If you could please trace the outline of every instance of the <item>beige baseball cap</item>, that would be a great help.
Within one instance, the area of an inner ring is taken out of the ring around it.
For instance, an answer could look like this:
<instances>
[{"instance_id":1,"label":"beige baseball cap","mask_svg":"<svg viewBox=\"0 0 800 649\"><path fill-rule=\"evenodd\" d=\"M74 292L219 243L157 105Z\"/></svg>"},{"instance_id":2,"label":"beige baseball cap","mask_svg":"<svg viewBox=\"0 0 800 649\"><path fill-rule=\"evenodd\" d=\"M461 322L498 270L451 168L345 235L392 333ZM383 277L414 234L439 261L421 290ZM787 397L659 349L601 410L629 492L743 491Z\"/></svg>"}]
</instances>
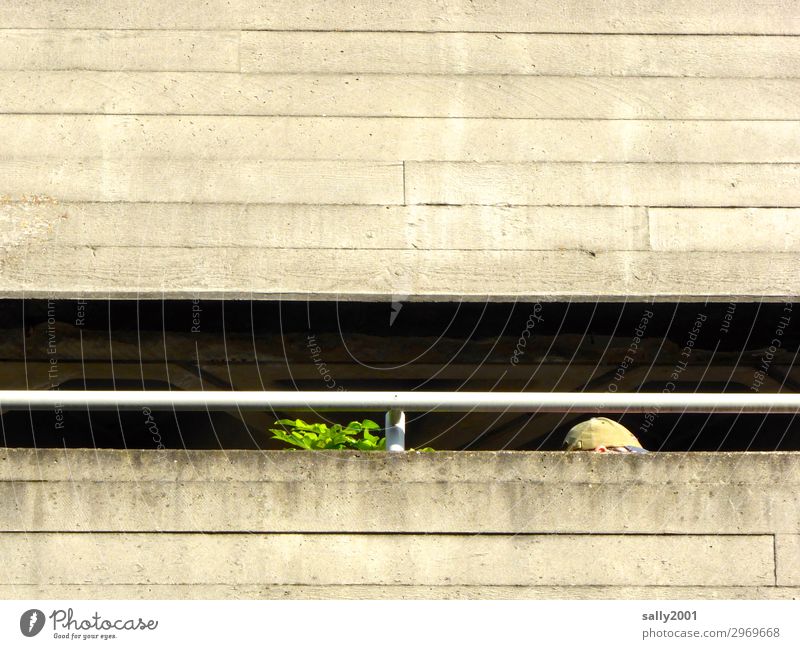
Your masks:
<instances>
[{"instance_id":1,"label":"beige baseball cap","mask_svg":"<svg viewBox=\"0 0 800 649\"><path fill-rule=\"evenodd\" d=\"M608 447L627 447L634 452L645 452L637 438L625 427L619 423L604 417L595 417L571 427L563 442L563 450L569 451L576 450L591 450L601 446Z\"/></svg>"}]
</instances>

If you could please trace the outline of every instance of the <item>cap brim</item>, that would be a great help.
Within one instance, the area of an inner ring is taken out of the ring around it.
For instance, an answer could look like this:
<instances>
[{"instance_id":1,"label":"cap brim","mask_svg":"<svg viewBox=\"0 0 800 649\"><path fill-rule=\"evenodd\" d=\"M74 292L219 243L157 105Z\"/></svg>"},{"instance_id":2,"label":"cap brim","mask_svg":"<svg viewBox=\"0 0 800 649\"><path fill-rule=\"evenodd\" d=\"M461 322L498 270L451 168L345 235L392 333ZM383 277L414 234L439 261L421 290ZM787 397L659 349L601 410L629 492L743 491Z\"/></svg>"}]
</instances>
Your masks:
<instances>
[{"instance_id":1,"label":"cap brim","mask_svg":"<svg viewBox=\"0 0 800 649\"><path fill-rule=\"evenodd\" d=\"M649 453L649 451L641 447L635 446L625 446L626 450L627 449L632 453Z\"/></svg>"}]
</instances>

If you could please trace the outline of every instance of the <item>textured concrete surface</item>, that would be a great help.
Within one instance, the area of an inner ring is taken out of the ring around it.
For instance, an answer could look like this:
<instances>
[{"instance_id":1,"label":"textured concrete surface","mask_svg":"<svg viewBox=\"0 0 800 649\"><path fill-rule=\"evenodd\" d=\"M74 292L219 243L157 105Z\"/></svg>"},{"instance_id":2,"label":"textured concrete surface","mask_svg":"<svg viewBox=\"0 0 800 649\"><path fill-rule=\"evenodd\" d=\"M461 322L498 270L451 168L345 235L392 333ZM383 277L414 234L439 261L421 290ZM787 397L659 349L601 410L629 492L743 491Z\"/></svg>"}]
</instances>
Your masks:
<instances>
[{"instance_id":1,"label":"textured concrete surface","mask_svg":"<svg viewBox=\"0 0 800 649\"><path fill-rule=\"evenodd\" d=\"M636 77L569 77L502 75L314 74L236 74L212 72L70 71L0 71L0 113L190 115L337 116L493 118L728 120L798 120L800 109L795 99L800 88L799 79Z\"/></svg>"},{"instance_id":2,"label":"textured concrete surface","mask_svg":"<svg viewBox=\"0 0 800 649\"><path fill-rule=\"evenodd\" d=\"M1 448L0 453L0 481L36 480L89 480L130 482L145 481L273 481L299 483L313 479L322 482L354 482L368 485L380 480L408 483L480 483L490 479L497 482L516 482L525 477L546 483L566 484L585 481L623 486L633 483L752 484L763 489L783 483L789 486L800 484L800 455L791 452L719 453L654 453L641 456L630 456L551 452L473 451L441 451L433 454L419 453L388 454L351 451L327 451L323 453L308 453L289 451L221 451L68 449L17 449Z\"/></svg>"},{"instance_id":3,"label":"textured concrete surface","mask_svg":"<svg viewBox=\"0 0 800 649\"><path fill-rule=\"evenodd\" d=\"M546 162L589 160L597 162L766 163L799 161L800 122L794 121L601 120L591 119L504 119L439 117L429 118L242 116L0 114L0 128L4 136L3 151L12 156L46 158L54 165L65 157L100 158L111 154L124 159L143 157L170 159L232 159L251 160L284 158L290 153L294 159L399 161L404 160ZM106 210L119 209L119 222L131 218L125 210L146 209L148 205L105 205ZM237 204L239 210L268 210L273 206ZM363 210L371 222L374 208L352 206L351 211ZM297 207L324 213L328 206ZM198 210L214 210L218 205L193 205ZM571 214L581 214L581 209L569 208ZM185 234L199 236L202 230ZM80 205L64 206L79 210Z\"/></svg>"},{"instance_id":4,"label":"textured concrete surface","mask_svg":"<svg viewBox=\"0 0 800 649\"><path fill-rule=\"evenodd\" d=\"M246 31L242 33L241 66L242 72L342 72L444 74L510 74L582 76L773 77L789 77L800 68L800 42L782 37L745 36L610 35L602 34L457 33L287 32ZM751 56L741 55L746 50Z\"/></svg>"},{"instance_id":5,"label":"textured concrete surface","mask_svg":"<svg viewBox=\"0 0 800 649\"><path fill-rule=\"evenodd\" d=\"M198 5L194 0L175 0L167 5L157 0L120 0L112 6L81 0L53 0L45 4L32 3L27 0L9 0L0 7L0 23L9 27L92 28L98 27L167 29L172 28L210 29L249 28L280 30L345 30L478 31L635 33L800 34L800 19L792 4L782 0L760 0L756 8L739 0L712 0L699 4L692 0L664 0L656 5L642 0L606 0L601 10L586 0L487 0L479 5L463 0L445 0L435 3L424 0L412 0L402 3L375 3L370 0L330 0L322 5L312 0L208 0Z\"/></svg>"},{"instance_id":6,"label":"textured concrete surface","mask_svg":"<svg viewBox=\"0 0 800 649\"><path fill-rule=\"evenodd\" d=\"M352 1L177 0L166 7L156 0L122 0L111 8L89 2L8 0L0 6L0 209L0 253L0 297L89 297L389 300L400 294L411 300L772 300L799 295L796 210L800 205L800 11L786 0L645 3L640 0L510 0L383 3Z\"/></svg>"},{"instance_id":7,"label":"textured concrete surface","mask_svg":"<svg viewBox=\"0 0 800 649\"><path fill-rule=\"evenodd\" d=\"M508 202L514 204L614 205L627 204L657 206L747 206L756 203L766 206L794 206L800 204L800 190L797 183L800 165L790 164L757 165L731 164L707 165L670 165L646 163L530 163L410 162L406 165L406 200L411 203L459 204Z\"/></svg>"},{"instance_id":8,"label":"textured concrete surface","mask_svg":"<svg viewBox=\"0 0 800 649\"><path fill-rule=\"evenodd\" d=\"M797 252L744 252L734 253L615 251L572 250L556 251L499 250L481 251L401 250L384 255L366 254L364 250L326 250L314 252L314 264L309 264L308 249L270 249L268 264L263 249L208 248L201 256L196 249L184 247L60 247L56 253L33 246L9 249L5 254L0 297L57 298L132 298L185 299L189 296L211 299L275 299L352 300L391 300L398 294L415 300L450 301L455 296L464 301L579 300L588 296L605 301L641 301L653 298L669 302L713 299L721 302L757 295L759 300L778 302L800 293Z\"/></svg>"},{"instance_id":9,"label":"textured concrete surface","mask_svg":"<svg viewBox=\"0 0 800 649\"><path fill-rule=\"evenodd\" d=\"M234 31L192 31L80 30L25 29L21 30L5 30L0 41L0 70L135 70L158 71L224 71L233 72L239 70L239 33Z\"/></svg>"},{"instance_id":10,"label":"textured concrete surface","mask_svg":"<svg viewBox=\"0 0 800 649\"><path fill-rule=\"evenodd\" d=\"M800 586L800 528L797 534L783 534L775 536L776 552L776 583L780 586Z\"/></svg>"},{"instance_id":11,"label":"textured concrete surface","mask_svg":"<svg viewBox=\"0 0 800 649\"><path fill-rule=\"evenodd\" d=\"M165 240L172 246L223 250L252 248L279 249L291 248L298 244L298 226L302 227L304 249L408 250L413 249L451 250L457 246L464 250L544 250L566 245L576 249L619 250L648 249L647 213L644 208L608 207L490 206L444 206L422 205L407 206L297 205L244 205L230 204L194 205L183 203L134 203L122 204L70 202L23 206L18 204L0 205L0 245L48 248L55 253L62 247L109 247L122 240L135 242L141 247L163 247ZM598 242L595 233L600 229L609 234Z\"/></svg>"},{"instance_id":12,"label":"textured concrete surface","mask_svg":"<svg viewBox=\"0 0 800 649\"><path fill-rule=\"evenodd\" d=\"M354 453L306 455L281 451L252 452L60 451L8 450L0 454L0 499L7 505L0 513L0 528L7 531L211 531L395 533L562 533L751 534L790 533L800 530L800 463L793 454L655 454L644 457L603 457L587 455L446 452L397 458Z\"/></svg>"},{"instance_id":13,"label":"textured concrete surface","mask_svg":"<svg viewBox=\"0 0 800 649\"><path fill-rule=\"evenodd\" d=\"M351 452L145 451L5 449L0 455L0 488L5 505L0 514L0 551L7 559L0 574L0 593L15 596L89 597L110 585L109 596L128 597L218 597L488 597L795 598L800 584L798 494L800 456L792 453L671 453L631 456L527 452L448 452L392 455Z\"/></svg>"},{"instance_id":14,"label":"textured concrete surface","mask_svg":"<svg viewBox=\"0 0 800 649\"><path fill-rule=\"evenodd\" d=\"M773 538L767 535L546 535L280 534L176 534L170 533L110 534L61 532L32 534L0 533L0 550L6 561L0 580L8 584L128 584L132 583L175 584L383 584L436 585L459 584L494 585L605 585L760 586L774 585ZM732 570L729 558L736 557L737 566Z\"/></svg>"},{"instance_id":15,"label":"textured concrete surface","mask_svg":"<svg viewBox=\"0 0 800 649\"><path fill-rule=\"evenodd\" d=\"M654 600L719 599L800 599L800 588L766 586L644 587L618 586L461 586L353 585L322 586L310 585L208 584L201 586L137 584L115 585L0 585L0 598L7 599L280 599L571 599L650 599Z\"/></svg>"}]
</instances>

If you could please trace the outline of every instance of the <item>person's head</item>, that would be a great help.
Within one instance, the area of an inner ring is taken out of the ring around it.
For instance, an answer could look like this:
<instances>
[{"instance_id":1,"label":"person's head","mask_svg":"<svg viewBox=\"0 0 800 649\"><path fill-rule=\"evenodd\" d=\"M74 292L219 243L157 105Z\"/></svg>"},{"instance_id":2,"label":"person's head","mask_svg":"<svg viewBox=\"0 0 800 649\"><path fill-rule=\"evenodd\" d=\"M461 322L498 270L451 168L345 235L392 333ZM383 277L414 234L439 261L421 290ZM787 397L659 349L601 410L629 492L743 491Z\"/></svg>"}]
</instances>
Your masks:
<instances>
[{"instance_id":1,"label":"person's head","mask_svg":"<svg viewBox=\"0 0 800 649\"><path fill-rule=\"evenodd\" d=\"M604 417L595 417L574 426L568 432L563 443L563 451L589 451L605 453L647 453L638 440L628 429L617 422Z\"/></svg>"}]
</instances>

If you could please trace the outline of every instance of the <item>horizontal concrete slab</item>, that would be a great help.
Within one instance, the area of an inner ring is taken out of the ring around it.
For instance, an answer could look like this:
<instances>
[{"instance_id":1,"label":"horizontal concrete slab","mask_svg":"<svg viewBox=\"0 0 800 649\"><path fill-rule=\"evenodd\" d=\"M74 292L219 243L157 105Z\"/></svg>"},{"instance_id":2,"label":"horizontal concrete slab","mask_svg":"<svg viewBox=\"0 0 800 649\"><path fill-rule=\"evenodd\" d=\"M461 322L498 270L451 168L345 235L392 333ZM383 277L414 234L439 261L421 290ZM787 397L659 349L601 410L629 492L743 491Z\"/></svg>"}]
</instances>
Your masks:
<instances>
[{"instance_id":1,"label":"horizontal concrete slab","mask_svg":"<svg viewBox=\"0 0 800 649\"><path fill-rule=\"evenodd\" d=\"M760 586L706 586L702 587L666 586L643 587L629 586L492 586L334 585L266 585L250 584L228 585L224 584L158 585L154 584L100 585L0 585L0 599L66 599L70 600L93 599L361 599L559 599L579 600L594 599L678 600L701 599L800 599L800 588Z\"/></svg>"},{"instance_id":2,"label":"horizontal concrete slab","mask_svg":"<svg viewBox=\"0 0 800 649\"><path fill-rule=\"evenodd\" d=\"M792 453L652 454L645 457L613 457L558 453L446 452L392 456L337 452L310 454L275 451L60 451L9 449L0 454L0 499L8 505L0 513L1 531L180 531L496 533L582 532L615 533L792 533L800 529L800 463Z\"/></svg>"},{"instance_id":3,"label":"horizontal concrete slab","mask_svg":"<svg viewBox=\"0 0 800 649\"><path fill-rule=\"evenodd\" d=\"M234 31L219 31L103 30L3 29L0 33L0 70L128 70L151 71L216 71L239 72L239 33Z\"/></svg>"},{"instance_id":4,"label":"horizontal concrete slab","mask_svg":"<svg viewBox=\"0 0 800 649\"><path fill-rule=\"evenodd\" d=\"M598 205L707 206L781 207L800 206L800 165L788 164L749 165L743 164L571 163L527 163L412 162L405 163L406 201L413 204L493 204Z\"/></svg>"},{"instance_id":5,"label":"horizontal concrete slab","mask_svg":"<svg viewBox=\"0 0 800 649\"><path fill-rule=\"evenodd\" d=\"M0 203L0 248L21 245L64 247L114 247L123 242L140 247L170 245L191 248L327 249L396 250L556 250L591 248L611 250L647 249L648 245L646 209L628 207L381 206L134 203L19 203ZM594 232L600 230L607 233L599 242Z\"/></svg>"},{"instance_id":6,"label":"horizontal concrete slab","mask_svg":"<svg viewBox=\"0 0 800 649\"><path fill-rule=\"evenodd\" d=\"M0 113L21 113L238 115L555 118L649 119L800 120L800 104L794 100L800 92L800 79L577 77L500 75L254 74L167 72L27 71L23 72L0 72Z\"/></svg>"},{"instance_id":7,"label":"horizontal concrete slab","mask_svg":"<svg viewBox=\"0 0 800 649\"><path fill-rule=\"evenodd\" d=\"M778 534L775 538L776 568L776 582L778 586L800 586L800 525L790 534Z\"/></svg>"},{"instance_id":8,"label":"horizontal concrete slab","mask_svg":"<svg viewBox=\"0 0 800 649\"><path fill-rule=\"evenodd\" d=\"M241 67L243 72L335 72L453 74L505 74L595 76L759 77L796 77L800 71L800 39L762 36L717 36L559 34L493 33L415 33L246 31L242 35Z\"/></svg>"},{"instance_id":9,"label":"horizontal concrete slab","mask_svg":"<svg viewBox=\"0 0 800 649\"><path fill-rule=\"evenodd\" d=\"M388 482L479 482L490 479L495 482L516 482L525 477L556 484L585 480L588 473L601 483L626 484L645 481L714 484L724 479L738 483L766 486L781 483L800 486L800 455L792 452L654 453L637 458L579 453L494 451L488 452L456 451L392 454L351 451L327 451L321 454L285 451L196 451L174 450L44 449L0 448L0 481L35 480L149 481L252 481L303 482L313 476L321 482L352 482L371 483L381 476Z\"/></svg>"},{"instance_id":10,"label":"horizontal concrete slab","mask_svg":"<svg viewBox=\"0 0 800 649\"><path fill-rule=\"evenodd\" d=\"M18 158L11 160L0 160L0 194L15 196L26 195L45 195L57 197L59 201L186 202L377 204L403 204L403 166L401 162L267 160L247 161L138 159L134 162L118 159L94 158L62 161L52 164L40 159Z\"/></svg>"},{"instance_id":11,"label":"horizontal concrete slab","mask_svg":"<svg viewBox=\"0 0 800 649\"><path fill-rule=\"evenodd\" d=\"M374 584L445 585L468 584L479 585L750 586L775 584L772 536L542 535L416 535L104 534L45 533L32 535L1 533L0 552L6 561L1 580L8 585L79 584L286 584L341 585Z\"/></svg>"},{"instance_id":12,"label":"horizontal concrete slab","mask_svg":"<svg viewBox=\"0 0 800 649\"><path fill-rule=\"evenodd\" d=\"M134 160L95 158L49 161L38 158L17 158L0 161L0 190L7 203L33 196L61 202L250 203L361 204L533 205L544 206L693 206L800 207L800 164L524 163L410 162L263 160L174 160L142 158Z\"/></svg>"},{"instance_id":13,"label":"horizontal concrete slab","mask_svg":"<svg viewBox=\"0 0 800 649\"><path fill-rule=\"evenodd\" d=\"M654 6L637 0L608 0L599 6L580 0L524 0L512 4L504 0L488 0L476 5L450 0L433 4L426 0L413 0L398 4L375 3L368 0L329 0L322 5L312 0L209 0L198 5L194 0L178 0L165 4L158 0L120 0L108 6L85 0L53 0L43 5L19 0L9 0L0 7L0 24L10 27L143 28L239 29L243 27L278 30L305 29L325 30L498 31L529 32L706 33L785 34L800 33L800 18L784 0L762 0L745 11L741 0L711 0L702 4L689 0L665 0Z\"/></svg>"},{"instance_id":14,"label":"horizontal concrete slab","mask_svg":"<svg viewBox=\"0 0 800 649\"><path fill-rule=\"evenodd\" d=\"M624 500L619 497L619 486L587 481L554 485L525 480L514 483L398 484L375 480L365 491L363 485L348 483L321 484L317 483L151 483L33 482L0 483L0 497L7 504L0 515L0 529L15 531L194 531L425 532L579 533L588 530L600 533L752 533L791 532L800 529L800 498L794 486L757 487L733 483L720 485L626 484Z\"/></svg>"},{"instance_id":15,"label":"horizontal concrete slab","mask_svg":"<svg viewBox=\"0 0 800 649\"><path fill-rule=\"evenodd\" d=\"M395 162L402 160L530 161L645 162L800 162L800 121L589 120L368 117L294 117L149 115L136 117L121 115L0 115L0 152L10 158L39 156L50 159L73 158L231 160L291 159L306 160L377 160Z\"/></svg>"},{"instance_id":16,"label":"horizontal concrete slab","mask_svg":"<svg viewBox=\"0 0 800 649\"><path fill-rule=\"evenodd\" d=\"M64 159L103 157L108 159L217 160L303 159L388 161L417 160L471 161L704 162L800 162L800 121L585 120L450 118L200 116L149 115L145 116L99 115L0 115L3 152L9 159L39 157L59 163Z\"/></svg>"},{"instance_id":17,"label":"horizontal concrete slab","mask_svg":"<svg viewBox=\"0 0 800 649\"><path fill-rule=\"evenodd\" d=\"M800 209L716 208L650 208L648 212L650 243L653 250L761 251L766 252L793 251L800 249Z\"/></svg>"},{"instance_id":18,"label":"horizontal concrete slab","mask_svg":"<svg viewBox=\"0 0 800 649\"><path fill-rule=\"evenodd\" d=\"M781 302L800 293L796 253L705 253L583 250L565 251L475 251L403 250L384 255L345 249L316 251L312 265L306 249L272 249L266 264L264 251L254 248L204 248L201 255L196 249L163 247L45 247L33 245L9 247L0 261L0 297L117 298L156 299L175 298L359 300L394 300L398 294L417 301L434 300L501 301L528 300L652 300L675 301L716 299L727 303L731 297Z\"/></svg>"}]
</instances>

